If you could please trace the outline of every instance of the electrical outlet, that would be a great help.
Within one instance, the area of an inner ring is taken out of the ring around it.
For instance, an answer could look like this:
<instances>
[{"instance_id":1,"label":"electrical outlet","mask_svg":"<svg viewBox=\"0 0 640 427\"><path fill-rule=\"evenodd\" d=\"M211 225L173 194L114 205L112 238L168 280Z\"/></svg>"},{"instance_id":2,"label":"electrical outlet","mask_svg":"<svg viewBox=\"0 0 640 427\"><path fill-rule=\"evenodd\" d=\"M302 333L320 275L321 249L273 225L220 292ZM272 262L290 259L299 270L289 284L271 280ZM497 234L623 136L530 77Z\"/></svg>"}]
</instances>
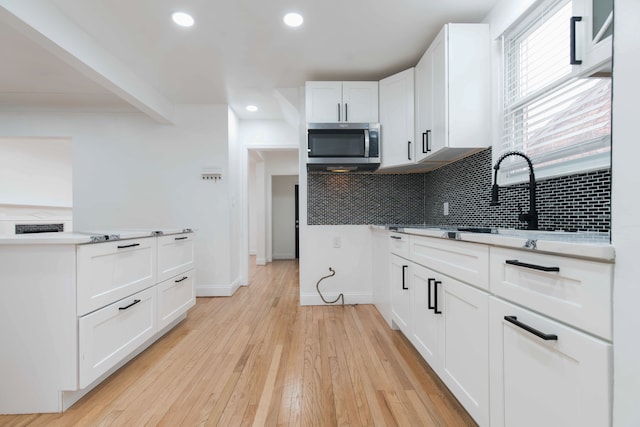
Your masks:
<instances>
[{"instance_id":1,"label":"electrical outlet","mask_svg":"<svg viewBox=\"0 0 640 427\"><path fill-rule=\"evenodd\" d=\"M341 248L341 238L339 237L334 237L333 240L333 248Z\"/></svg>"},{"instance_id":2,"label":"electrical outlet","mask_svg":"<svg viewBox=\"0 0 640 427\"><path fill-rule=\"evenodd\" d=\"M448 216L449 214L449 204L448 202L444 202L443 205L443 214L444 216Z\"/></svg>"}]
</instances>

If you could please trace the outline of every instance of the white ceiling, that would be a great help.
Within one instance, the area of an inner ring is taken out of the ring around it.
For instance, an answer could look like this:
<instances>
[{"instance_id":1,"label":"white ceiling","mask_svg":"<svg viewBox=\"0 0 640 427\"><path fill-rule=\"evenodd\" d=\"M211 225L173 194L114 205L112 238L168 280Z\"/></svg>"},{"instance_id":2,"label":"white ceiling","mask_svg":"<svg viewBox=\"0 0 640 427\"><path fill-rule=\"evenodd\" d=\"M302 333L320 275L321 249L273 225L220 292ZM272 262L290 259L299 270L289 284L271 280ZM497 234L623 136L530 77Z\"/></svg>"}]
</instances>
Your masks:
<instances>
[{"instance_id":1,"label":"white ceiling","mask_svg":"<svg viewBox=\"0 0 640 427\"><path fill-rule=\"evenodd\" d=\"M497 0L167 0L29 0L56 6L88 39L97 44L171 103L228 103L241 119L281 119L287 102L297 105L296 90L307 80L377 80L414 65L445 22L477 22L485 17ZM134 108L93 75L82 72L63 55L35 41L24 28L6 17L0 21L0 51L3 57L0 69L0 107ZM170 20L171 12L182 10L192 14L197 22L191 29L177 28ZM288 11L297 11L306 18L303 26L296 29L285 27L281 18ZM248 113L243 109L248 103L261 107L258 113ZM0 0L0 8L14 0Z\"/></svg>"}]
</instances>

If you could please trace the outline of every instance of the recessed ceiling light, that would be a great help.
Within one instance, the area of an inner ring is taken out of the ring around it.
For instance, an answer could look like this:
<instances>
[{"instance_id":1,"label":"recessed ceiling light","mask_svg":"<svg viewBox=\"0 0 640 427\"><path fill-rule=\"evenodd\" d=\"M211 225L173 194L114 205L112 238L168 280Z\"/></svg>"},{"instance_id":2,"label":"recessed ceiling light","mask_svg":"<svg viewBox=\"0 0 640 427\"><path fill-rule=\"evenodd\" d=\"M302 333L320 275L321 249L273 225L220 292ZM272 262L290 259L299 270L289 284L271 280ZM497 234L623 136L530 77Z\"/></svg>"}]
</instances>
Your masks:
<instances>
[{"instance_id":1,"label":"recessed ceiling light","mask_svg":"<svg viewBox=\"0 0 640 427\"><path fill-rule=\"evenodd\" d=\"M254 105L248 105L247 107L246 105L246 110L250 112L254 112L258 111L258 107Z\"/></svg>"},{"instance_id":2,"label":"recessed ceiling light","mask_svg":"<svg viewBox=\"0 0 640 427\"><path fill-rule=\"evenodd\" d=\"M190 15L186 13L182 12L176 12L172 14L172 18L175 23L180 26L186 27L190 27L194 25L194 18Z\"/></svg>"},{"instance_id":3,"label":"recessed ceiling light","mask_svg":"<svg viewBox=\"0 0 640 427\"><path fill-rule=\"evenodd\" d=\"M297 27L301 25L302 24L304 20L302 16L300 14L296 13L288 13L284 16L283 21L284 21L286 25L293 27Z\"/></svg>"}]
</instances>

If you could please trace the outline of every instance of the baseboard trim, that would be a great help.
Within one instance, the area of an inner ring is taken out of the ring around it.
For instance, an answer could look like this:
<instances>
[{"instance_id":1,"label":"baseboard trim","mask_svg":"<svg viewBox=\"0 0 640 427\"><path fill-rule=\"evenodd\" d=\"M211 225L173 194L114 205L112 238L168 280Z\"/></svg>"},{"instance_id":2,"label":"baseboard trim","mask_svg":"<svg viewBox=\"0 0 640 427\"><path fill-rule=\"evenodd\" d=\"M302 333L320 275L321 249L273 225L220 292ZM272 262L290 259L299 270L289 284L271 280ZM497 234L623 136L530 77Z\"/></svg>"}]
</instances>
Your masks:
<instances>
[{"instance_id":1,"label":"baseboard trim","mask_svg":"<svg viewBox=\"0 0 640 427\"><path fill-rule=\"evenodd\" d=\"M232 284L224 285L200 285L196 286L196 297L211 297L228 296L232 296L235 292L240 286L239 280L235 280Z\"/></svg>"},{"instance_id":2,"label":"baseboard trim","mask_svg":"<svg viewBox=\"0 0 640 427\"><path fill-rule=\"evenodd\" d=\"M255 263L256 261L256 265L266 265L266 261L265 258L256 258Z\"/></svg>"},{"instance_id":3,"label":"baseboard trim","mask_svg":"<svg viewBox=\"0 0 640 427\"><path fill-rule=\"evenodd\" d=\"M344 305L361 304L373 304L373 295L370 293L344 293ZM321 297L316 293L310 294L300 294L300 305L304 306L315 305L328 305L323 302ZM324 295L325 299L332 301L336 299L340 293L329 293ZM334 304L329 305L340 305L340 300Z\"/></svg>"}]
</instances>

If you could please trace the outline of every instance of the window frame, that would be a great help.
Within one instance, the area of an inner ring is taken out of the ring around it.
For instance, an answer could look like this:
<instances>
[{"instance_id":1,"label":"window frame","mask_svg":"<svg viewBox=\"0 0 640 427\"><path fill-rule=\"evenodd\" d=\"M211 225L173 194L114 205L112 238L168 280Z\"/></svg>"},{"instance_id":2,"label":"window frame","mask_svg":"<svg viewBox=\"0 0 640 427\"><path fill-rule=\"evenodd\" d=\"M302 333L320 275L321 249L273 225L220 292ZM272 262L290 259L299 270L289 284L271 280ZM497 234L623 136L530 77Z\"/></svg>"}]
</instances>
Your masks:
<instances>
[{"instance_id":1,"label":"window frame","mask_svg":"<svg viewBox=\"0 0 640 427\"><path fill-rule=\"evenodd\" d=\"M492 152L493 164L507 151L520 150L524 152L521 148L514 145L510 147L505 146L506 125L507 117L506 89L507 79L507 39L529 34L540 26L535 24L544 10L556 13L569 3L581 0L543 0L536 3L520 16L518 20L504 30L497 40L499 53L496 63L499 67L499 72L495 82L498 86L498 103L499 113L495 124L499 127L496 135L498 143L494 143ZM608 136L608 150L599 154L580 159L569 159L553 165L542 168L536 168L536 160L532 159L537 179L545 179L611 168L611 130ZM587 77L576 72L575 67L570 73L557 78L554 82L523 97L509 106L511 114L516 106L525 106L543 97L552 91L564 86L578 78ZM522 183L528 181L528 169L525 163L519 164L518 159L514 157L511 161L515 164L510 169L506 158L502 165L498 175L500 185L510 185ZM580 149L573 148L574 152Z\"/></svg>"}]
</instances>

